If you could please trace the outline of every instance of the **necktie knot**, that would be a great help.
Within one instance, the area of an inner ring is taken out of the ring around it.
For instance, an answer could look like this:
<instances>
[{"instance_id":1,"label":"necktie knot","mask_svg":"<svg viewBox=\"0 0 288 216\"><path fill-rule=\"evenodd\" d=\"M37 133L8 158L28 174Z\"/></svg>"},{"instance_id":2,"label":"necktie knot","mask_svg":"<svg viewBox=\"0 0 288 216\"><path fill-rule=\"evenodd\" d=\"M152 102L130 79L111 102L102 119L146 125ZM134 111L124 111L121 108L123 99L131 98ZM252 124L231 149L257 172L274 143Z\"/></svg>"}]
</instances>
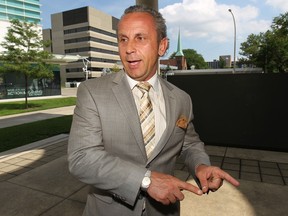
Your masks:
<instances>
[{"instance_id":1,"label":"necktie knot","mask_svg":"<svg viewBox=\"0 0 288 216\"><path fill-rule=\"evenodd\" d=\"M149 92L150 88L152 87L150 83L146 82L139 82L139 84L138 82L136 86L144 93L147 92Z\"/></svg>"}]
</instances>

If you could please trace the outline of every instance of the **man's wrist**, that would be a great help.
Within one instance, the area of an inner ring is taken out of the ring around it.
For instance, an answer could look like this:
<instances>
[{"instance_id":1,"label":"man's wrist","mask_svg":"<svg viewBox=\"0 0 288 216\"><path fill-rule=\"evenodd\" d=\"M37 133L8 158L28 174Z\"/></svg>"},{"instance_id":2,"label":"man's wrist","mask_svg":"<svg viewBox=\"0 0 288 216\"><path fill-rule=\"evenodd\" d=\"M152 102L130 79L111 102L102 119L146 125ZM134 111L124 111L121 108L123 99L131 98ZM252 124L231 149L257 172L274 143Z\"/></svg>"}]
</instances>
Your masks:
<instances>
[{"instance_id":1,"label":"man's wrist","mask_svg":"<svg viewBox=\"0 0 288 216\"><path fill-rule=\"evenodd\" d=\"M146 172L143 179L141 183L141 190L146 191L147 191L147 190L149 187L151 183L151 177L150 179L151 175L151 171L150 170L146 170L148 171Z\"/></svg>"},{"instance_id":2,"label":"man's wrist","mask_svg":"<svg viewBox=\"0 0 288 216\"><path fill-rule=\"evenodd\" d=\"M204 167L209 165L203 164L197 164L195 167L195 173L197 173L199 167L204 166Z\"/></svg>"}]
</instances>

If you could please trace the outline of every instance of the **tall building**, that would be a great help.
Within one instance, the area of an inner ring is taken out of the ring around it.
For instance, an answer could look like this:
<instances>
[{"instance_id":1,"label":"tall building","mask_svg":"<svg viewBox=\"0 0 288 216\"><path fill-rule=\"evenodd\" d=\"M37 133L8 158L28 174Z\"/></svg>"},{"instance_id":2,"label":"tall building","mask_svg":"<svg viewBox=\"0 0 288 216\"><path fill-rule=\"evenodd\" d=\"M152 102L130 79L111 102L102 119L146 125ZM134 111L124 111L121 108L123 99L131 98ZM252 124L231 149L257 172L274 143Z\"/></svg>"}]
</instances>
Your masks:
<instances>
[{"instance_id":1,"label":"tall building","mask_svg":"<svg viewBox=\"0 0 288 216\"><path fill-rule=\"evenodd\" d=\"M9 19L17 19L23 21L40 23L41 19L40 15L41 13L39 0L0 0L0 27L1 25L0 32L0 43L4 41L3 40L7 33L7 29L10 25ZM4 51L3 50L0 46L0 52Z\"/></svg>"},{"instance_id":2,"label":"tall building","mask_svg":"<svg viewBox=\"0 0 288 216\"><path fill-rule=\"evenodd\" d=\"M15 19L24 20L30 22L34 22L38 23L41 21L40 12L40 5L39 0L0 0L0 20L3 21L9 21L9 19Z\"/></svg>"},{"instance_id":3,"label":"tall building","mask_svg":"<svg viewBox=\"0 0 288 216\"><path fill-rule=\"evenodd\" d=\"M52 42L50 49L53 54L72 55L79 55L83 57L83 59L66 65L61 67L61 78L62 82L80 82L88 78L99 77L102 73L115 67L122 68L121 64L119 64L120 60L118 49L116 30L119 19L91 7L83 7L76 9L62 12L51 15L51 29L45 29L43 32L44 39L50 39Z\"/></svg>"}]
</instances>

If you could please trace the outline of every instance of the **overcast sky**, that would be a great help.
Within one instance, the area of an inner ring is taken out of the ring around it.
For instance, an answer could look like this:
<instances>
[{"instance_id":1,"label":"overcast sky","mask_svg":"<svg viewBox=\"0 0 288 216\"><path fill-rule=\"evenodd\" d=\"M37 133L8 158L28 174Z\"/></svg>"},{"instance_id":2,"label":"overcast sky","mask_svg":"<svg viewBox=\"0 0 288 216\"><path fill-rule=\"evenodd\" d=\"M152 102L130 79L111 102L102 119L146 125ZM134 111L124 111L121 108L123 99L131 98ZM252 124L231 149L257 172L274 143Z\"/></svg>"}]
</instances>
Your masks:
<instances>
[{"instance_id":1,"label":"overcast sky","mask_svg":"<svg viewBox=\"0 0 288 216\"><path fill-rule=\"evenodd\" d=\"M239 52L239 48L241 43L246 40L248 35L253 33L258 34L269 29L272 22L273 18L288 11L288 0L243 0L239 1L231 0L158 0L159 6L159 10L163 15L166 20L168 29L168 36L170 39L170 48L166 58L177 49L177 40L179 27L181 32L182 49L194 49L204 57L205 61L211 61L219 58L219 55L231 55L233 59L234 35L234 28L232 15L228 11L229 7L235 16L237 33L236 42L236 58L240 57ZM51 28L51 14L86 6L90 6L98 9L119 19L126 7L135 4L135 0L70 0L40 0L42 13L42 22L43 28Z\"/></svg>"}]
</instances>

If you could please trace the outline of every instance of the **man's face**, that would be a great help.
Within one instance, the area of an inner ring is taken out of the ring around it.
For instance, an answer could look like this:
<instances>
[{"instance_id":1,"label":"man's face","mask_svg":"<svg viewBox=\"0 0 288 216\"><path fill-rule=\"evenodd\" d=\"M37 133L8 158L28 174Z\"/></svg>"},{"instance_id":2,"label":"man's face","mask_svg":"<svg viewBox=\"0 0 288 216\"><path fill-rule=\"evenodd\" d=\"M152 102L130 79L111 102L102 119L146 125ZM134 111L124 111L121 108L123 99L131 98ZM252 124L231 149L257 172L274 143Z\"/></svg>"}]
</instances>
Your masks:
<instances>
[{"instance_id":1,"label":"man's face","mask_svg":"<svg viewBox=\"0 0 288 216\"><path fill-rule=\"evenodd\" d=\"M119 23L118 28L118 42L120 57L124 67L125 71L131 78L135 80L142 81L149 80L156 72L158 64L158 56L162 56L165 52L167 47L167 39L162 39L160 43L158 43L157 38L157 33L155 23L153 18L150 14L141 12L134 12L136 13L131 13L124 16Z\"/></svg>"}]
</instances>

